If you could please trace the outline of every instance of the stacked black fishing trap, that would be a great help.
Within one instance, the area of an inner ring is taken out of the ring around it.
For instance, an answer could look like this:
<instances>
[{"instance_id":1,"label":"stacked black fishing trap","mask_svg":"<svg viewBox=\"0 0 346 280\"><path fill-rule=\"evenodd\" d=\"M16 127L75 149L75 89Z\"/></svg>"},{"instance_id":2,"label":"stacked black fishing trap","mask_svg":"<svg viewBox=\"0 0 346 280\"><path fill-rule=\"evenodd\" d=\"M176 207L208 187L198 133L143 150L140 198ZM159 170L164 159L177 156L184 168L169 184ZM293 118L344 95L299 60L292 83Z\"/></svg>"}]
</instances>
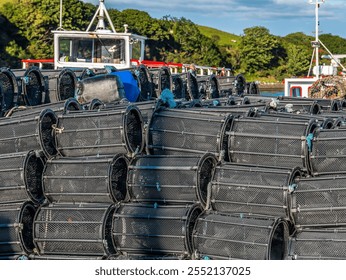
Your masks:
<instances>
[{"instance_id":1,"label":"stacked black fishing trap","mask_svg":"<svg viewBox=\"0 0 346 280\"><path fill-rule=\"evenodd\" d=\"M139 87L139 102L132 103L125 99L124 86L117 77L105 71L97 73L89 69L44 71L37 68L12 71L6 68L0 69L0 259L223 259L346 259L346 143L345 100L282 98L259 97L256 83L247 83L242 75L227 77L213 75L195 76L189 72L171 75L169 68L149 69L142 65L131 72ZM163 90L172 91L172 96L160 96Z\"/></svg>"}]
</instances>

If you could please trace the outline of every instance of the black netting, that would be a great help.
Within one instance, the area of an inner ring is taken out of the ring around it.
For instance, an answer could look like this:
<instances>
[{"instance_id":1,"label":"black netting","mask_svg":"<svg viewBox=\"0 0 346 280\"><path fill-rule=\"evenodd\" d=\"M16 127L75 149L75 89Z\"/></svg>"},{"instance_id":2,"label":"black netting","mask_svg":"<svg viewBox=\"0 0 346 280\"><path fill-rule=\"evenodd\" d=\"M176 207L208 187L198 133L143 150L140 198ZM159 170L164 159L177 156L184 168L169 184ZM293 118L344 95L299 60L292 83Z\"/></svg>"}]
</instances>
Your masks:
<instances>
[{"instance_id":1,"label":"black netting","mask_svg":"<svg viewBox=\"0 0 346 280\"><path fill-rule=\"evenodd\" d=\"M222 151L227 141L226 129L230 129L230 123L232 120L232 116L228 114L222 114L203 112L196 112L188 110L166 109L154 113L147 130L147 144L148 152L152 154L174 154L178 155L185 154L203 154L209 152L219 156L227 151Z\"/></svg>"},{"instance_id":2,"label":"black netting","mask_svg":"<svg viewBox=\"0 0 346 280\"><path fill-rule=\"evenodd\" d=\"M11 153L28 151L32 150L37 151L43 151L44 154L49 157L56 154L53 131L53 127L56 123L57 118L54 112L49 109L45 109L38 116L34 115L29 115L25 117L17 117L5 118L0 120L0 149L2 153Z\"/></svg>"},{"instance_id":3,"label":"black netting","mask_svg":"<svg viewBox=\"0 0 346 280\"><path fill-rule=\"evenodd\" d=\"M46 99L47 102L55 102L68 99L74 97L75 95L77 84L77 79L76 74L71 70L67 68L60 70L41 70L42 74L47 77L48 81L48 95Z\"/></svg>"},{"instance_id":4,"label":"black netting","mask_svg":"<svg viewBox=\"0 0 346 280\"><path fill-rule=\"evenodd\" d=\"M13 70L14 74L21 80L22 86L22 95L19 101L19 105L24 105L33 106L41 104L45 102L45 94L47 90L43 75L42 76L41 70L37 67L31 67L26 70Z\"/></svg>"},{"instance_id":5,"label":"black netting","mask_svg":"<svg viewBox=\"0 0 346 280\"><path fill-rule=\"evenodd\" d=\"M134 106L130 106L125 109L121 108L117 110L85 111L67 115L59 116L58 127L56 135L57 147L61 155L69 157L80 156L109 155L109 154L141 152L144 146L143 131L143 121L139 110Z\"/></svg>"},{"instance_id":6,"label":"black netting","mask_svg":"<svg viewBox=\"0 0 346 280\"><path fill-rule=\"evenodd\" d=\"M267 259L272 260L285 259L287 255L288 227L286 222L280 219L272 219L261 217L245 216L244 214L230 215L214 212L202 214L197 220L193 236L193 249L198 258L223 259L241 259L262 260Z\"/></svg>"},{"instance_id":7,"label":"black netting","mask_svg":"<svg viewBox=\"0 0 346 280\"><path fill-rule=\"evenodd\" d=\"M167 89L172 90L172 76L169 68L167 67L162 67L160 68L153 68L149 70L150 72L151 78L153 85L154 91L154 95L155 97L159 97L161 93L164 89Z\"/></svg>"},{"instance_id":8,"label":"black netting","mask_svg":"<svg viewBox=\"0 0 346 280\"><path fill-rule=\"evenodd\" d=\"M57 204L39 208L34 223L34 240L39 254L67 255L94 256L103 256L115 253L111 238L109 226L110 226L110 218L115 208L106 204L100 205L96 204L82 205L78 206L70 204Z\"/></svg>"},{"instance_id":9,"label":"black netting","mask_svg":"<svg viewBox=\"0 0 346 280\"><path fill-rule=\"evenodd\" d=\"M52 159L47 162L43 178L43 184L45 195L51 202L98 203L110 203L122 201L126 198L127 194L126 182L128 161L124 155L119 155L115 156L108 156Z\"/></svg>"},{"instance_id":10,"label":"black netting","mask_svg":"<svg viewBox=\"0 0 346 280\"><path fill-rule=\"evenodd\" d=\"M303 121L282 119L274 117L267 116L264 118L259 117L253 118L240 118L234 120L229 139L229 155L232 162L251 164L265 164L271 166L293 168L297 166L308 170L310 167L308 162L309 152L311 141L311 136L316 126L316 122L312 119L308 121Z\"/></svg>"},{"instance_id":11,"label":"black netting","mask_svg":"<svg viewBox=\"0 0 346 280\"><path fill-rule=\"evenodd\" d=\"M153 92L153 82L150 74L148 69L143 65L141 65L136 68L135 73L137 76L139 80L140 84L140 92L139 101L149 100L152 98Z\"/></svg>"},{"instance_id":12,"label":"black netting","mask_svg":"<svg viewBox=\"0 0 346 280\"><path fill-rule=\"evenodd\" d=\"M296 191L294 193L294 198L292 208L295 218L296 227L310 227L331 226L346 225L346 177L341 175L335 175L333 176L323 176L312 178L301 179L298 183Z\"/></svg>"},{"instance_id":13,"label":"black netting","mask_svg":"<svg viewBox=\"0 0 346 280\"><path fill-rule=\"evenodd\" d=\"M126 204L121 204L114 214L113 225L113 238L118 250L122 253L132 253L148 255L152 254L161 255L174 255L187 256L191 254L191 246L190 242L195 220L202 210L198 205L176 206L160 206L128 203Z\"/></svg>"},{"instance_id":14,"label":"black netting","mask_svg":"<svg viewBox=\"0 0 346 280\"><path fill-rule=\"evenodd\" d=\"M0 205L0 240L1 244L0 249L0 255L10 255L25 254L33 252L34 249L32 224L34 217L36 209L31 202L25 202L18 204L13 203L11 204L4 204Z\"/></svg>"},{"instance_id":15,"label":"black netting","mask_svg":"<svg viewBox=\"0 0 346 280\"><path fill-rule=\"evenodd\" d=\"M346 241L346 228L320 228L318 229L305 229L302 231L297 233L292 239L290 243L290 255L293 259L326 260L335 260L337 259L342 260L346 260L346 253L345 249Z\"/></svg>"},{"instance_id":16,"label":"black netting","mask_svg":"<svg viewBox=\"0 0 346 280\"><path fill-rule=\"evenodd\" d=\"M322 129L318 130L315 137L313 141L311 156L312 173L316 175L321 174L340 172L345 171L346 161L346 129L340 129Z\"/></svg>"},{"instance_id":17,"label":"black netting","mask_svg":"<svg viewBox=\"0 0 346 280\"><path fill-rule=\"evenodd\" d=\"M4 115L6 111L7 111L13 107L18 96L18 87L15 75L13 73L10 69L6 68L0 68L0 117Z\"/></svg>"},{"instance_id":18,"label":"black netting","mask_svg":"<svg viewBox=\"0 0 346 280\"><path fill-rule=\"evenodd\" d=\"M234 213L253 213L273 216L284 217L287 219L291 219L290 211L291 193L294 189L295 182L301 174L299 168L291 169L281 169L265 166L261 167L255 166L243 166L236 164L222 164L215 169L215 174L213 178L211 192L211 201L213 209L221 212Z\"/></svg>"},{"instance_id":19,"label":"black netting","mask_svg":"<svg viewBox=\"0 0 346 280\"><path fill-rule=\"evenodd\" d=\"M205 207L208 199L208 188L217 159L209 153L201 157L197 156L142 156L134 158L129 166L128 183L132 201L165 204L184 204L198 202Z\"/></svg>"}]
</instances>

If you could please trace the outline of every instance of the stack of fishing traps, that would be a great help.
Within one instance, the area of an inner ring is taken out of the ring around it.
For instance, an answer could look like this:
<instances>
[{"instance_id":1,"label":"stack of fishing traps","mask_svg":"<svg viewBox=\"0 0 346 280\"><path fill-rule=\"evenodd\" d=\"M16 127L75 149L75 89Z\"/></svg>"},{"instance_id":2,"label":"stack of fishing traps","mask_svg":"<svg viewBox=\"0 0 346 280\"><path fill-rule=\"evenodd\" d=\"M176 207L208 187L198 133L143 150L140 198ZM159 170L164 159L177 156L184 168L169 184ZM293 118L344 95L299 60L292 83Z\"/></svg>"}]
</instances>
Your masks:
<instances>
[{"instance_id":1,"label":"stack of fishing traps","mask_svg":"<svg viewBox=\"0 0 346 280\"><path fill-rule=\"evenodd\" d=\"M73 72L66 71L55 75L68 84L64 100L42 105L31 106L43 98L34 88L28 88L22 102L31 100L26 109L1 107L7 110L0 119L0 259L230 259L272 260L287 259L346 259L346 145L345 102L334 100L279 98L275 100L255 95L221 97L217 99L175 100L177 107L171 108L162 101L154 100L132 103L122 100L107 103L96 99L82 105L67 92L75 78ZM4 70L1 74L3 99L8 101L20 90L11 85L12 73ZM53 93L60 90L54 86Z\"/></svg>"}]
</instances>

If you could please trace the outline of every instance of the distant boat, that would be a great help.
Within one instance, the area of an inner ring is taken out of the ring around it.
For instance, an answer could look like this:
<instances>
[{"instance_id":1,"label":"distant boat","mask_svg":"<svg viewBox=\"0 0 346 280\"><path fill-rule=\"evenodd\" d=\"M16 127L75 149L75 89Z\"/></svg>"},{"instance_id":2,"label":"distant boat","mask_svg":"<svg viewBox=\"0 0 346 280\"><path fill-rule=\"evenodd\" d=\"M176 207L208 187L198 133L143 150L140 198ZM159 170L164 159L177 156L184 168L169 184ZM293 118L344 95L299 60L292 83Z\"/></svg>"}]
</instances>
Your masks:
<instances>
[{"instance_id":1,"label":"distant boat","mask_svg":"<svg viewBox=\"0 0 346 280\"><path fill-rule=\"evenodd\" d=\"M318 85L318 81L324 77L337 76L337 70L338 66L342 67L343 71L343 76L338 79L343 79L346 70L341 64L339 59L346 57L346 55L333 55L327 48L319 39L319 19L318 12L320 5L326 1L322 0L310 0L309 3L315 5L316 30L315 31L316 36L314 41L311 42L314 51L313 55L315 55L315 65L312 70L314 76L310 76L312 65L310 65L309 73L307 77L293 78L285 78L284 93L285 96L298 97L323 97L321 96L312 96L312 92L315 92L319 90ZM322 57L325 58L331 58L331 65L319 65L319 49L321 45L330 55Z\"/></svg>"}]
</instances>

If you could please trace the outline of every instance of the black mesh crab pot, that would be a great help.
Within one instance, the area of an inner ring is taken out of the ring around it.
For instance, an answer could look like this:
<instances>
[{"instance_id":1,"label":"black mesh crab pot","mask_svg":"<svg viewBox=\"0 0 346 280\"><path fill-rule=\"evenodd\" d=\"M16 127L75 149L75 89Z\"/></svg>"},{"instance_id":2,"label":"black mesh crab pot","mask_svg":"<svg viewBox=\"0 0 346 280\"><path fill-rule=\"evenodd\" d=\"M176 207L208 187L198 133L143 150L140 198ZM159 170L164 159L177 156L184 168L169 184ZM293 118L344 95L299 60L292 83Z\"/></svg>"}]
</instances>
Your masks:
<instances>
[{"instance_id":1,"label":"black mesh crab pot","mask_svg":"<svg viewBox=\"0 0 346 280\"><path fill-rule=\"evenodd\" d=\"M17 100L19 92L18 83L17 85L17 80L13 72L8 68L4 67L0 68L0 118L7 111L16 105Z\"/></svg>"},{"instance_id":2,"label":"black mesh crab pot","mask_svg":"<svg viewBox=\"0 0 346 280\"><path fill-rule=\"evenodd\" d=\"M289 255L292 259L301 260L346 260L346 228L317 228L315 229L305 229L297 233L290 241L290 246Z\"/></svg>"},{"instance_id":3,"label":"black mesh crab pot","mask_svg":"<svg viewBox=\"0 0 346 280\"><path fill-rule=\"evenodd\" d=\"M164 89L167 89L172 90L172 76L169 68L164 66L164 67L157 68L153 68L149 70L151 78L153 85L153 93L154 97L159 97L161 93Z\"/></svg>"},{"instance_id":4,"label":"black mesh crab pot","mask_svg":"<svg viewBox=\"0 0 346 280\"><path fill-rule=\"evenodd\" d=\"M41 203L44 199L42 188L42 175L44 167L44 162L42 158L37 156L35 152L32 151L28 152L5 154L0 155L0 204L22 202L30 200L36 204Z\"/></svg>"},{"instance_id":5,"label":"black mesh crab pot","mask_svg":"<svg viewBox=\"0 0 346 280\"><path fill-rule=\"evenodd\" d=\"M151 255L165 255L188 256L192 253L192 246L191 241L192 233L197 217L201 214L202 210L200 206L196 204L181 206L165 206L153 204L125 203L119 205L113 217L113 238L115 246L120 253Z\"/></svg>"},{"instance_id":6,"label":"black mesh crab pot","mask_svg":"<svg viewBox=\"0 0 346 280\"><path fill-rule=\"evenodd\" d=\"M135 106L140 110L143 120L144 123L147 124L151 118L157 105L157 101L155 100L152 100L148 101L144 101L132 103ZM121 108L125 108L131 104L131 103L124 100L123 102L117 103L110 103L104 104L103 108L101 109L106 110L116 110Z\"/></svg>"},{"instance_id":7,"label":"black mesh crab pot","mask_svg":"<svg viewBox=\"0 0 346 280\"><path fill-rule=\"evenodd\" d=\"M287 258L288 228L287 222L279 218L274 219L261 216L256 217L252 216L247 216L243 214L234 215L215 212L206 212L197 219L194 230L193 239L193 250L197 258L206 259L238 259L261 260L279 260Z\"/></svg>"},{"instance_id":8,"label":"black mesh crab pot","mask_svg":"<svg viewBox=\"0 0 346 280\"><path fill-rule=\"evenodd\" d=\"M33 106L41 104L45 102L45 95L47 91L47 86L43 76L40 69L34 66L26 70L17 69L19 70L13 70L13 72L17 78L19 78L21 82L21 95L18 101L18 105L24 105Z\"/></svg>"},{"instance_id":9,"label":"black mesh crab pot","mask_svg":"<svg viewBox=\"0 0 346 280\"><path fill-rule=\"evenodd\" d=\"M27 202L15 204L6 204L0 205L0 256L10 256L25 255L33 252L35 247L33 241L33 222L36 210L36 209L32 203L27 201Z\"/></svg>"},{"instance_id":10,"label":"black mesh crab pot","mask_svg":"<svg viewBox=\"0 0 346 280\"><path fill-rule=\"evenodd\" d=\"M188 73L187 71L185 80L186 90L186 94L185 98L189 100L199 99L201 97L200 95L198 82L196 76L192 75L189 71ZM183 78L183 75L182 76Z\"/></svg>"},{"instance_id":11,"label":"black mesh crab pot","mask_svg":"<svg viewBox=\"0 0 346 280\"><path fill-rule=\"evenodd\" d=\"M126 180L127 176L128 160L126 156L122 154L112 156L62 158L52 159L47 161L43 175L43 185L44 193L50 202L55 202L62 203L67 202L82 203L108 203L121 202L127 198L127 189Z\"/></svg>"},{"instance_id":12,"label":"black mesh crab pot","mask_svg":"<svg viewBox=\"0 0 346 280\"><path fill-rule=\"evenodd\" d=\"M138 77L140 89L140 94L138 102L139 101L143 101L152 99L154 87L151 75L148 69L145 65L139 65L134 71L135 75Z\"/></svg>"},{"instance_id":13,"label":"black mesh crab pot","mask_svg":"<svg viewBox=\"0 0 346 280\"><path fill-rule=\"evenodd\" d=\"M277 168L266 166L251 166L228 163L217 166L211 184L211 200L212 208L220 212L235 213L253 213L277 217L282 217L291 220L290 209L289 209L291 194L295 187L295 181L303 174L299 168L289 169Z\"/></svg>"},{"instance_id":14,"label":"black mesh crab pot","mask_svg":"<svg viewBox=\"0 0 346 280\"><path fill-rule=\"evenodd\" d=\"M75 73L70 69L66 68L61 70L41 70L42 75L46 76L48 80L48 90L49 94L46 98L46 102L56 102L70 98L75 96L76 89L77 85L77 78Z\"/></svg>"},{"instance_id":15,"label":"black mesh crab pot","mask_svg":"<svg viewBox=\"0 0 346 280\"><path fill-rule=\"evenodd\" d=\"M235 76L219 76L217 77L218 81L220 94L221 96L225 96L232 95L234 87L235 87Z\"/></svg>"},{"instance_id":16,"label":"black mesh crab pot","mask_svg":"<svg viewBox=\"0 0 346 280\"><path fill-rule=\"evenodd\" d=\"M324 112L337 111L341 110L342 108L341 102L339 100L331 99L311 98L287 97L289 96L281 96L279 97L278 98L279 102L283 102L284 104L291 103L289 102L294 103L307 104L311 101L311 104L316 103L320 106L320 110Z\"/></svg>"},{"instance_id":17,"label":"black mesh crab pot","mask_svg":"<svg viewBox=\"0 0 346 280\"><path fill-rule=\"evenodd\" d=\"M316 114L320 114L322 109L320 105L316 100L312 99L305 100L305 98L303 99L298 98L297 100L295 99L288 99L290 100L282 99L277 99L277 110L281 110L285 108L290 110L292 113L301 114L311 114L315 115Z\"/></svg>"},{"instance_id":18,"label":"black mesh crab pot","mask_svg":"<svg viewBox=\"0 0 346 280\"><path fill-rule=\"evenodd\" d=\"M128 174L128 184L130 195L130 199L137 202L167 204L185 204L200 203L202 207L206 207L209 196L208 185L211 180L214 168L217 162L217 158L211 154L206 154L202 156L140 156L136 157L130 162Z\"/></svg>"},{"instance_id":19,"label":"black mesh crab pot","mask_svg":"<svg viewBox=\"0 0 346 280\"><path fill-rule=\"evenodd\" d=\"M146 133L147 152L150 154L162 154L166 155L173 154L177 155L186 154L203 154L209 152L221 157L225 155L227 160L228 140L227 133L230 129L233 118L231 114L221 114L205 112L195 112L190 110L178 109L166 109L157 111L153 114Z\"/></svg>"},{"instance_id":20,"label":"black mesh crab pot","mask_svg":"<svg viewBox=\"0 0 346 280\"><path fill-rule=\"evenodd\" d=\"M175 99L185 99L186 97L186 89L184 84L184 80L182 78L180 74L176 74L172 75L172 92L174 96Z\"/></svg>"},{"instance_id":21,"label":"black mesh crab pot","mask_svg":"<svg viewBox=\"0 0 346 280\"><path fill-rule=\"evenodd\" d=\"M58 127L56 133L56 145L59 153L64 156L69 157L91 156L102 155L108 155L120 153L131 154L141 152L144 146L143 127L143 121L142 116L139 110L136 106L127 106L129 107L117 110L87 111L77 112L60 116L58 120Z\"/></svg>"},{"instance_id":22,"label":"black mesh crab pot","mask_svg":"<svg viewBox=\"0 0 346 280\"><path fill-rule=\"evenodd\" d=\"M209 99L218 98L220 97L219 84L217 79L215 75L213 73L212 75L206 76L199 76L197 77L197 81L199 86L199 90L201 97Z\"/></svg>"},{"instance_id":23,"label":"black mesh crab pot","mask_svg":"<svg viewBox=\"0 0 346 280\"><path fill-rule=\"evenodd\" d=\"M309 161L309 153L314 132L318 125L317 121L313 119L306 121L289 120L268 116L264 118L258 117L253 118L247 117L234 119L229 138L229 157L232 162L259 165L266 163L266 165L273 166L291 168L300 167L305 170L310 170Z\"/></svg>"},{"instance_id":24,"label":"black mesh crab pot","mask_svg":"<svg viewBox=\"0 0 346 280\"><path fill-rule=\"evenodd\" d=\"M107 256L115 253L111 232L112 216L115 209L114 205L102 204L82 204L78 205L70 204L51 204L46 206L42 206L38 209L34 219L34 243L39 255L86 256Z\"/></svg>"},{"instance_id":25,"label":"black mesh crab pot","mask_svg":"<svg viewBox=\"0 0 346 280\"><path fill-rule=\"evenodd\" d=\"M342 172L346 172L346 129L342 128L337 129L321 129L317 130L316 134L312 142L312 151L310 155L312 174L316 175L323 174Z\"/></svg>"},{"instance_id":26,"label":"black mesh crab pot","mask_svg":"<svg viewBox=\"0 0 346 280\"><path fill-rule=\"evenodd\" d=\"M39 115L30 115L26 117L13 117L0 119L0 150L2 154L21 152L33 150L37 152L42 152L48 157L56 155L56 150L54 140L54 127L57 122L57 116L51 109L46 109L41 111Z\"/></svg>"},{"instance_id":27,"label":"black mesh crab pot","mask_svg":"<svg viewBox=\"0 0 346 280\"><path fill-rule=\"evenodd\" d=\"M283 120L285 119L288 120L301 122L304 121L310 121L312 116L308 114L292 113L280 111L267 110L265 113L261 113L261 118L266 118L267 116L271 119L274 116ZM320 114L318 115L314 115L313 119L314 118L318 124L318 127L321 128L330 129L335 127L335 124L336 118Z\"/></svg>"},{"instance_id":28,"label":"black mesh crab pot","mask_svg":"<svg viewBox=\"0 0 346 280\"><path fill-rule=\"evenodd\" d=\"M69 98L69 99L62 101L54 103L40 105L34 106L18 106L14 107L6 113L6 117L22 117L35 116L39 116L42 111L46 109L48 109L52 110L55 114L59 115L60 114L65 114L70 112L82 110L82 107L80 103L74 98Z\"/></svg>"},{"instance_id":29,"label":"black mesh crab pot","mask_svg":"<svg viewBox=\"0 0 346 280\"><path fill-rule=\"evenodd\" d=\"M78 101L81 103L86 103L91 101L95 98L97 98L103 102L107 103L123 99L125 96L125 91L124 86L122 82L118 76L111 74L100 74L95 76L89 77L79 81L77 84L77 91Z\"/></svg>"},{"instance_id":30,"label":"black mesh crab pot","mask_svg":"<svg viewBox=\"0 0 346 280\"><path fill-rule=\"evenodd\" d=\"M332 176L330 175L300 179L297 184L296 190L293 194L292 207L291 207L295 222L297 228L306 228L326 226L346 226L346 174L340 174Z\"/></svg>"}]
</instances>

